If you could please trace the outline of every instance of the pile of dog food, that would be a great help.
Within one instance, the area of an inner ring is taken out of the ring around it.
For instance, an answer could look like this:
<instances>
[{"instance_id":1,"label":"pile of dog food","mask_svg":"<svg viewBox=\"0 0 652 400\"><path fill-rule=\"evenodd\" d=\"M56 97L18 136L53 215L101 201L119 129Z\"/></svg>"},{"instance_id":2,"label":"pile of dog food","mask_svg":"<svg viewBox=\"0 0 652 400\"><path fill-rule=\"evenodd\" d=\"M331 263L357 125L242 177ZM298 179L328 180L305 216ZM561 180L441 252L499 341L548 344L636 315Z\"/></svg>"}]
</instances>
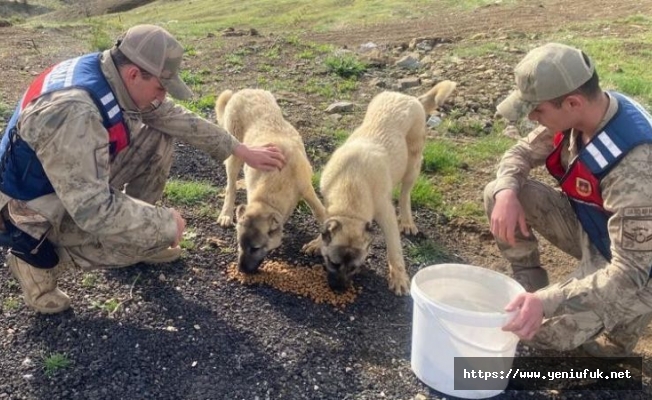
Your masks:
<instances>
[{"instance_id":1,"label":"pile of dog food","mask_svg":"<svg viewBox=\"0 0 652 400\"><path fill-rule=\"evenodd\" d=\"M229 264L227 268L227 280L234 280L246 285L264 284L275 288L283 292L290 293L313 300L316 304L328 304L341 309L354 302L361 289L351 286L346 292L338 293L334 292L329 288L326 277L326 273L321 265L303 266L290 264L278 261L264 261L256 274L244 274L239 271L236 263Z\"/></svg>"}]
</instances>

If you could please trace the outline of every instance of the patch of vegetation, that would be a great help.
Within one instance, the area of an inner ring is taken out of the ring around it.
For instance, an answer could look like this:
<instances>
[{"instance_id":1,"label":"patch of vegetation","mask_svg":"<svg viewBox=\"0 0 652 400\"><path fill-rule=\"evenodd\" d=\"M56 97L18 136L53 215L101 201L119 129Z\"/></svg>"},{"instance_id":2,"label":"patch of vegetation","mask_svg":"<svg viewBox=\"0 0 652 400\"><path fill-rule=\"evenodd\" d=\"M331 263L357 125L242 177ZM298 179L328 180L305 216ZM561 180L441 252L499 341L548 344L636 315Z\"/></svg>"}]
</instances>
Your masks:
<instances>
[{"instance_id":1,"label":"patch of vegetation","mask_svg":"<svg viewBox=\"0 0 652 400\"><path fill-rule=\"evenodd\" d=\"M197 113L207 117L211 114L215 106L216 96L213 94L205 96L195 99L179 101L177 102L189 110Z\"/></svg>"},{"instance_id":2,"label":"patch of vegetation","mask_svg":"<svg viewBox=\"0 0 652 400\"><path fill-rule=\"evenodd\" d=\"M317 57L316 53L312 50L311 49L307 49L300 52L295 55L296 58L302 60L312 60L316 58Z\"/></svg>"},{"instance_id":3,"label":"patch of vegetation","mask_svg":"<svg viewBox=\"0 0 652 400\"><path fill-rule=\"evenodd\" d=\"M438 140L436 141L428 141L424 149L423 156L422 171L428 173L434 173L445 174L454 173L459 167L461 163L457 153L455 144L449 141L443 140Z\"/></svg>"},{"instance_id":4,"label":"patch of vegetation","mask_svg":"<svg viewBox=\"0 0 652 400\"><path fill-rule=\"evenodd\" d=\"M413 206L423 206L435 210L442 208L443 202L443 196L439 190L428 177L421 175L417 180L412 191L411 197ZM398 189L396 189L394 198L399 194Z\"/></svg>"},{"instance_id":5,"label":"patch of vegetation","mask_svg":"<svg viewBox=\"0 0 652 400\"><path fill-rule=\"evenodd\" d=\"M476 219L485 219L486 215L482 204L477 202L469 201L464 201L458 204L452 205L444 210L444 214L449 218L458 217L468 217Z\"/></svg>"},{"instance_id":6,"label":"patch of vegetation","mask_svg":"<svg viewBox=\"0 0 652 400\"><path fill-rule=\"evenodd\" d=\"M17 310L20 306L20 300L17 298L13 297L9 297L5 299L4 299L2 303L2 309L8 311Z\"/></svg>"},{"instance_id":7,"label":"patch of vegetation","mask_svg":"<svg viewBox=\"0 0 652 400\"><path fill-rule=\"evenodd\" d=\"M515 140L498 133L496 134L487 135L474 141L458 145L456 151L459 153L462 160L470 165L475 165L489 161L498 161L503 154L507 150L515 144Z\"/></svg>"},{"instance_id":8,"label":"patch of vegetation","mask_svg":"<svg viewBox=\"0 0 652 400\"><path fill-rule=\"evenodd\" d=\"M53 353L43 358L43 364L44 372L46 376L51 377L59 371L68 367L72 364L71 360L64 354L60 353Z\"/></svg>"},{"instance_id":9,"label":"patch of vegetation","mask_svg":"<svg viewBox=\"0 0 652 400\"><path fill-rule=\"evenodd\" d=\"M197 232L194 229L190 228L185 230L183 234L182 239L179 244L179 246L183 249L189 250L193 250L196 248L196 244L194 240L195 240L197 236Z\"/></svg>"},{"instance_id":10,"label":"patch of vegetation","mask_svg":"<svg viewBox=\"0 0 652 400\"><path fill-rule=\"evenodd\" d=\"M81 283L83 287L88 288L96 287L94 286L97 284L98 278L96 274L92 273L85 273L83 276L82 281Z\"/></svg>"},{"instance_id":11,"label":"patch of vegetation","mask_svg":"<svg viewBox=\"0 0 652 400\"><path fill-rule=\"evenodd\" d=\"M409 243L406 249L406 254L408 258L418 263L426 265L432 265L451 258L446 249L438 244L436 241L430 240L420 240L416 242L409 242Z\"/></svg>"},{"instance_id":12,"label":"patch of vegetation","mask_svg":"<svg viewBox=\"0 0 652 400\"><path fill-rule=\"evenodd\" d=\"M8 123L8 121L11 117L15 108L16 107L12 107L1 101L0 102L0 119L5 119Z\"/></svg>"},{"instance_id":13,"label":"patch of vegetation","mask_svg":"<svg viewBox=\"0 0 652 400\"><path fill-rule=\"evenodd\" d=\"M185 45L184 48L184 55L187 56L191 56L189 57L195 56L197 55L197 51L195 47L191 45Z\"/></svg>"},{"instance_id":14,"label":"patch of vegetation","mask_svg":"<svg viewBox=\"0 0 652 400\"><path fill-rule=\"evenodd\" d=\"M442 12L442 8L463 9L470 9L495 2L495 0L446 0L446 2L434 2L430 0L341 1L327 0L313 0L309 3L303 3L292 0L252 0L235 2L231 1L219 2L212 0L194 0L190 2L174 1L155 2L139 7L138 11L105 15L100 17L109 20L116 20L128 26L155 21L179 21L173 26L185 35L201 37L212 31L220 31L229 27L241 27L246 20L246 26L261 29L306 30L325 31L382 22L397 18L417 18ZM300 41L293 33L284 38L288 41ZM514 0L503 0L503 3L516 1Z\"/></svg>"},{"instance_id":15,"label":"patch of vegetation","mask_svg":"<svg viewBox=\"0 0 652 400\"><path fill-rule=\"evenodd\" d=\"M96 309L98 309L106 312L110 314L114 313L118 308L120 306L120 302L116 299L114 297L103 302L98 301L94 300L91 303L91 308Z\"/></svg>"},{"instance_id":16,"label":"patch of vegetation","mask_svg":"<svg viewBox=\"0 0 652 400\"><path fill-rule=\"evenodd\" d=\"M219 217L220 210L216 208L210 204L202 204L196 211L197 215L201 217L215 219L215 220Z\"/></svg>"},{"instance_id":17,"label":"patch of vegetation","mask_svg":"<svg viewBox=\"0 0 652 400\"><path fill-rule=\"evenodd\" d=\"M6 281L6 285L9 290L16 290L20 287L17 281L13 279L9 279Z\"/></svg>"},{"instance_id":18,"label":"patch of vegetation","mask_svg":"<svg viewBox=\"0 0 652 400\"><path fill-rule=\"evenodd\" d=\"M367 69L366 63L360 60L352 53L345 53L341 54L331 54L324 59L324 63L326 66L328 71L337 75L343 78L350 78L354 77L356 78L363 74Z\"/></svg>"},{"instance_id":19,"label":"patch of vegetation","mask_svg":"<svg viewBox=\"0 0 652 400\"><path fill-rule=\"evenodd\" d=\"M207 200L212 196L218 193L219 189L208 183L192 181L185 181L172 179L167 182L164 190L164 194L168 201L173 205L181 205L192 206Z\"/></svg>"},{"instance_id":20,"label":"patch of vegetation","mask_svg":"<svg viewBox=\"0 0 652 400\"><path fill-rule=\"evenodd\" d=\"M319 188L320 184L321 176L322 171L320 170L321 171L317 171L312 175L311 179L312 185L316 192L319 193Z\"/></svg>"},{"instance_id":21,"label":"patch of vegetation","mask_svg":"<svg viewBox=\"0 0 652 400\"><path fill-rule=\"evenodd\" d=\"M103 51L111 48L115 41L113 35L106 30L103 26L99 24L94 24L91 29L91 36L89 40L89 44L91 51Z\"/></svg>"},{"instance_id":22,"label":"patch of vegetation","mask_svg":"<svg viewBox=\"0 0 652 400\"><path fill-rule=\"evenodd\" d=\"M328 100L336 98L345 99L349 97L350 93L357 89L358 82L354 78L344 79L340 79L333 81L321 78L309 78L302 87L296 89L301 90L307 94L316 94L323 97Z\"/></svg>"},{"instance_id":23,"label":"patch of vegetation","mask_svg":"<svg viewBox=\"0 0 652 400\"><path fill-rule=\"evenodd\" d=\"M197 74L193 74L191 71L187 70L183 70L179 73L180 77L187 85L192 86L198 86L203 84L204 82L203 78Z\"/></svg>"}]
</instances>

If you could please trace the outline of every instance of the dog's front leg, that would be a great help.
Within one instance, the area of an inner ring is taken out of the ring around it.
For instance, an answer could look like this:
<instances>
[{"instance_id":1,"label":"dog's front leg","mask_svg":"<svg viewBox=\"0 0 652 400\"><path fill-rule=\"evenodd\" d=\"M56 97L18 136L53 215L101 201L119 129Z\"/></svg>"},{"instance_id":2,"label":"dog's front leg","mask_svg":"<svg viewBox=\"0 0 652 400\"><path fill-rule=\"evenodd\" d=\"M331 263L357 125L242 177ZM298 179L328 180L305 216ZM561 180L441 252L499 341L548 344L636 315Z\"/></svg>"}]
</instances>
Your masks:
<instances>
[{"instance_id":1,"label":"dog's front leg","mask_svg":"<svg viewBox=\"0 0 652 400\"><path fill-rule=\"evenodd\" d=\"M404 295L409 293L409 277L406 272L405 263L403 256L400 238L400 233L396 216L392 203L390 202L382 202L381 208L377 210L377 214L375 219L383 232L386 241L388 264L389 268L388 275L388 280L389 288L398 295Z\"/></svg>"},{"instance_id":2,"label":"dog's front leg","mask_svg":"<svg viewBox=\"0 0 652 400\"><path fill-rule=\"evenodd\" d=\"M311 209L320 226L326 220L326 212L324 207L311 184L307 184L309 185L303 189L301 195ZM319 255L321 247L321 235L319 235L314 239L306 244L301 248L303 253L313 255Z\"/></svg>"},{"instance_id":3,"label":"dog's front leg","mask_svg":"<svg viewBox=\"0 0 652 400\"><path fill-rule=\"evenodd\" d=\"M233 225L233 215L236 191L236 184L239 173L244 163L239 157L231 156L225 161L225 165L227 174L227 184L223 206L220 214L217 220L218 224L223 227L228 227Z\"/></svg>"}]
</instances>

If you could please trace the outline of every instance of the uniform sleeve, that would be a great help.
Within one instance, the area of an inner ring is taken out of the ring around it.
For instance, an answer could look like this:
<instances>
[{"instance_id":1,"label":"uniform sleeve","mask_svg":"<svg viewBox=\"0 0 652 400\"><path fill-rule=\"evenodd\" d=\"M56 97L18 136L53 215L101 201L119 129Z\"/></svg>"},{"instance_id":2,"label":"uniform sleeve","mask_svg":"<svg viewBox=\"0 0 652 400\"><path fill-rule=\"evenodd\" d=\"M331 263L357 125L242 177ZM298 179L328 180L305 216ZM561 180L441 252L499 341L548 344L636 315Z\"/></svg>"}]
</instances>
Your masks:
<instances>
[{"instance_id":1,"label":"uniform sleeve","mask_svg":"<svg viewBox=\"0 0 652 400\"><path fill-rule=\"evenodd\" d=\"M208 154L218 162L222 162L232 154L234 149L240 142L220 126L201 117L168 99L167 99L155 110L142 115L144 123L152 127L178 139Z\"/></svg>"},{"instance_id":2,"label":"uniform sleeve","mask_svg":"<svg viewBox=\"0 0 652 400\"><path fill-rule=\"evenodd\" d=\"M553 285L536 293L543 301L545 315L549 317L561 308L565 310L582 309L592 309L600 315L606 326L610 326L609 321L621 321L627 318L633 308L641 289L647 285L652 264L652 170L649 166L652 155L652 145L645 144L631 150L625 157L601 182L601 187L605 209L613 213L608 223L608 227L611 243L612 261L603 268L581 279L572 279L560 285Z\"/></svg>"},{"instance_id":3,"label":"uniform sleeve","mask_svg":"<svg viewBox=\"0 0 652 400\"><path fill-rule=\"evenodd\" d=\"M543 165L546 159L553 149L553 134L547 129L543 127L537 127L528 134L525 138L521 139L503 155L498 167L496 184L495 186L494 195L500 191L506 189L512 189L518 192L530 173L530 169Z\"/></svg>"},{"instance_id":4,"label":"uniform sleeve","mask_svg":"<svg viewBox=\"0 0 652 400\"><path fill-rule=\"evenodd\" d=\"M63 102L54 102L41 107L35 106L22 118L20 130L21 134L36 153L58 197L66 210L81 229L92 234L101 235L115 235L126 243L137 244L150 248L172 243L176 235L176 223L171 210L163 207L156 207L134 199L109 186L109 151L107 133L102 124L100 115L91 102L69 101Z\"/></svg>"}]
</instances>

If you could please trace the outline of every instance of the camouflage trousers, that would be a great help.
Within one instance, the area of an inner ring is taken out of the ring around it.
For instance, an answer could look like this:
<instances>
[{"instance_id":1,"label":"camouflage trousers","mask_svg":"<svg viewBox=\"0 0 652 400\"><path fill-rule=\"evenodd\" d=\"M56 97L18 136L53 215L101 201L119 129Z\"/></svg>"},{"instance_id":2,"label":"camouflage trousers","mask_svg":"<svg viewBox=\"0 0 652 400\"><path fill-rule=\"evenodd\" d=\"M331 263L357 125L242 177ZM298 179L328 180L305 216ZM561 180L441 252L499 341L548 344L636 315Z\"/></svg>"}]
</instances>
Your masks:
<instances>
[{"instance_id":1,"label":"camouflage trousers","mask_svg":"<svg viewBox=\"0 0 652 400\"><path fill-rule=\"evenodd\" d=\"M167 248L169 244L151 248L144 248L132 243L127 243L119 234L104 236L93 235L80 229L63 207L55 193L26 202L8 199L8 208L11 219L20 229L35 237L39 237L49 228L48 239L56 246L61 263L73 262L76 266L85 270L99 268L128 266L143 260ZM153 204L161 198L173 160L173 138L151 128L145 126L136 134L132 134L130 145L118 154L111 164L110 185L115 190L120 190L138 201ZM156 234L142 231L143 235Z\"/></svg>"},{"instance_id":2,"label":"camouflage trousers","mask_svg":"<svg viewBox=\"0 0 652 400\"><path fill-rule=\"evenodd\" d=\"M500 252L510 263L513 267L532 267L541 266L538 240L533 231L535 231L559 249L578 260L578 266L568 279L585 277L606 266L608 262L590 242L585 234L567 197L558 190L535 180L526 180L519 193L519 199L524 211L530 235L526 237L516 230L516 242L513 247L507 243L496 240ZM644 300L632 305L627 315L622 315L620 320L603 321L604 315L615 314L600 310L590 309L580 305L560 306L553 316L545 318L539 331L532 340L524 343L541 349L571 350L596 337L604 331L612 341L627 351L631 351L652 319L652 303ZM486 213L490 218L495 202L493 197L495 181L486 185L484 193L484 201Z\"/></svg>"}]
</instances>

